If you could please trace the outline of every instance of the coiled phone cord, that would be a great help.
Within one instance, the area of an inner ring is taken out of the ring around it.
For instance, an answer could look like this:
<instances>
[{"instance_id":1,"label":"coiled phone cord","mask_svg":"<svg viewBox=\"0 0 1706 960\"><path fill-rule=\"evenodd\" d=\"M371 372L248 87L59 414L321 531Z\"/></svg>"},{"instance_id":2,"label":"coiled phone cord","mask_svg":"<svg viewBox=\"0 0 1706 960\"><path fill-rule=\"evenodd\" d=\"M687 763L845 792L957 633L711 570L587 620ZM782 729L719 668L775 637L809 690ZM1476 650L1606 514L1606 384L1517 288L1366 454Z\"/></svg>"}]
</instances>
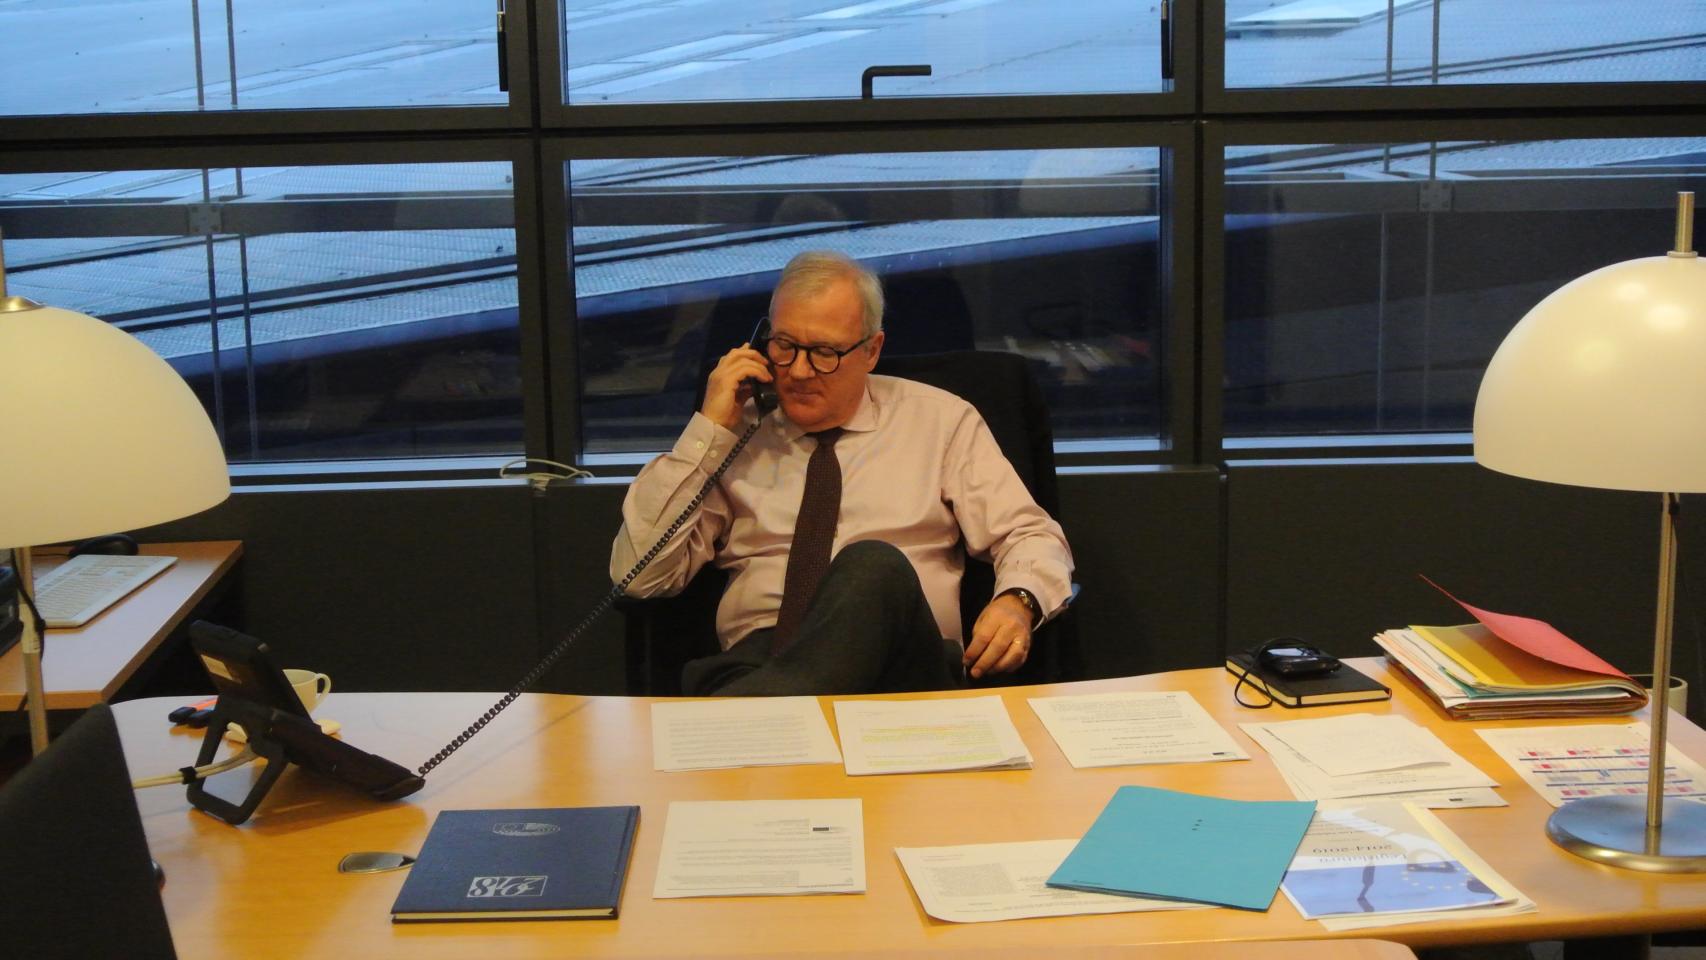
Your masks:
<instances>
[{"instance_id":1,"label":"coiled phone cord","mask_svg":"<svg viewBox=\"0 0 1706 960\"><path fill-rule=\"evenodd\" d=\"M436 754L417 769L417 774L423 778L494 719L547 671L586 629L624 595L627 587L664 548L697 509L749 441L756 433L763 419L762 414L739 438L729 453L707 479L694 497L668 527L646 554L642 556L621 580L595 604L582 620L513 687L488 710Z\"/></svg>"}]
</instances>

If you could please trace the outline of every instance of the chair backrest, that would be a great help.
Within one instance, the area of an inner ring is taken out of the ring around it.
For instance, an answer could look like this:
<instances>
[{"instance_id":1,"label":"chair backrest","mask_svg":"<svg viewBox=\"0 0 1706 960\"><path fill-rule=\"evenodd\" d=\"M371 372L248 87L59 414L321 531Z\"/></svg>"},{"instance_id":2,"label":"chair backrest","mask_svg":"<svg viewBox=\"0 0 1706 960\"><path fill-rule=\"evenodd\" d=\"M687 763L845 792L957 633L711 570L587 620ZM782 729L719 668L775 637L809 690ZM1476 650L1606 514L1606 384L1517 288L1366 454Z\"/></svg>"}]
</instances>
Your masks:
<instances>
[{"instance_id":1,"label":"chair backrest","mask_svg":"<svg viewBox=\"0 0 1706 960\"><path fill-rule=\"evenodd\" d=\"M0 925L0 939L11 956L38 958L173 958L175 953L116 726L108 706L97 703L0 790L0 901L9 919Z\"/></svg>"},{"instance_id":2,"label":"chair backrest","mask_svg":"<svg viewBox=\"0 0 1706 960\"><path fill-rule=\"evenodd\" d=\"M969 401L985 419L1001 449L1038 503L1052 514L1059 515L1050 414L1028 360L1016 354L988 351L956 351L944 353L891 356L885 351L874 372L922 382L951 392ZM725 573L708 565L675 597L619 603L626 617L625 642L629 688L633 694L672 695L680 693L679 672L686 660L716 652L715 611L727 581ZM1078 676L1080 665L1074 625L1069 618L1052 622L1039 635L1030 658L1021 670L982 681L991 684L1040 683ZM962 621L966 636L993 591L994 573L990 564L969 558L961 590Z\"/></svg>"}]
</instances>

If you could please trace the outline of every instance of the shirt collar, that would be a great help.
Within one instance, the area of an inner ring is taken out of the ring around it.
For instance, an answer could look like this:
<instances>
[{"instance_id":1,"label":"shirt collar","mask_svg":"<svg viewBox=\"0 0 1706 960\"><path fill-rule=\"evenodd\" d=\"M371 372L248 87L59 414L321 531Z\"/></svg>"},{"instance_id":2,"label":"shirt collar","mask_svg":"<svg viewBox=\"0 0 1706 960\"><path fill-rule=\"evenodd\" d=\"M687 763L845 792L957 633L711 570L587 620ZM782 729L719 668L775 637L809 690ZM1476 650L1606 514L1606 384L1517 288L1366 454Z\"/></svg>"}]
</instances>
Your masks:
<instances>
[{"instance_id":1,"label":"shirt collar","mask_svg":"<svg viewBox=\"0 0 1706 960\"><path fill-rule=\"evenodd\" d=\"M879 421L879 405L872 388L874 377L868 377L860 404L850 419L840 426L846 432L868 432L876 429ZM805 431L789 419L779 408L776 422L789 442L795 442L806 435Z\"/></svg>"}]
</instances>

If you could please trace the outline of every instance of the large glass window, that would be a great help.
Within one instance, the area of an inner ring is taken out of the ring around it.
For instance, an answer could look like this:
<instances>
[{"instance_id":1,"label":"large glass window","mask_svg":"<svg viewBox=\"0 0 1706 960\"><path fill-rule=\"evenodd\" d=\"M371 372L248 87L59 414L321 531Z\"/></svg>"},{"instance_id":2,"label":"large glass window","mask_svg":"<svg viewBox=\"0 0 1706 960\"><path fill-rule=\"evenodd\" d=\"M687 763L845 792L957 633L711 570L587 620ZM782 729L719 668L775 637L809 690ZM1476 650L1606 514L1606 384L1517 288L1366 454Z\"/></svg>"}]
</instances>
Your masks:
<instances>
[{"instance_id":1,"label":"large glass window","mask_svg":"<svg viewBox=\"0 0 1706 960\"><path fill-rule=\"evenodd\" d=\"M571 104L845 98L860 98L862 72L873 65L930 65L931 75L876 79L875 96L895 97L1152 92L1162 90L1159 29L1155 5L1127 0L1078 0L1065 4L1030 0L753 0L738 3L674 0L563 0L564 98Z\"/></svg>"},{"instance_id":2,"label":"large glass window","mask_svg":"<svg viewBox=\"0 0 1706 960\"><path fill-rule=\"evenodd\" d=\"M1664 255L1674 240L1675 191L1706 188L1706 138L1504 141L1236 146L1227 149L1225 236L1225 420L1227 437L1345 433L1467 432L1484 366L1511 327L1544 296L1588 270L1634 257Z\"/></svg>"},{"instance_id":3,"label":"large glass window","mask_svg":"<svg viewBox=\"0 0 1706 960\"><path fill-rule=\"evenodd\" d=\"M885 354L979 348L1016 352L1033 360L1051 405L1057 438L1158 437L1163 422L1161 375L1164 354L1158 175L1162 151L1153 147L780 156L577 159L567 163L586 448L590 452L661 449L679 433L717 356L743 341L767 309L769 292L783 263L800 250L831 247L860 259L883 276L888 302Z\"/></svg>"},{"instance_id":4,"label":"large glass window","mask_svg":"<svg viewBox=\"0 0 1706 960\"><path fill-rule=\"evenodd\" d=\"M421 2L417 0L272 0L236 3L211 0L130 0L102 3L69 3L62 0L8 0L0 5L0 37L6 38L4 82L0 84L0 115L52 115L127 112L506 104L509 96L499 91L494 8L491 2Z\"/></svg>"},{"instance_id":5,"label":"large glass window","mask_svg":"<svg viewBox=\"0 0 1706 960\"><path fill-rule=\"evenodd\" d=\"M1226 0L1226 87L1369 86L1696 81L1706 79L1706 9L1696 0L1391 0Z\"/></svg>"},{"instance_id":6,"label":"large glass window","mask_svg":"<svg viewBox=\"0 0 1706 960\"><path fill-rule=\"evenodd\" d=\"M0 175L0 226L4 226L10 292L97 316L136 335L182 373L207 406L232 462L517 452L521 444L515 239L509 163L478 163L133 170Z\"/></svg>"}]
</instances>

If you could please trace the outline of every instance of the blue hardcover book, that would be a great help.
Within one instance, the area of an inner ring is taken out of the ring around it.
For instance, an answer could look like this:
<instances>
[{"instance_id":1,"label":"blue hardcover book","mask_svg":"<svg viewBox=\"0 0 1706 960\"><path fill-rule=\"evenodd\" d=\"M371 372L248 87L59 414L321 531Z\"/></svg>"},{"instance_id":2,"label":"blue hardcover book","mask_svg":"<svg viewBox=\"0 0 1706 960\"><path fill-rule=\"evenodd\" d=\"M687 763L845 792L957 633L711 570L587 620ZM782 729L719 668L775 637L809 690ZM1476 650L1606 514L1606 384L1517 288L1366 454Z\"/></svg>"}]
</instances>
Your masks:
<instances>
[{"instance_id":1,"label":"blue hardcover book","mask_svg":"<svg viewBox=\"0 0 1706 960\"><path fill-rule=\"evenodd\" d=\"M615 918L630 859L639 813L638 806L443 811L438 815L392 908L392 922Z\"/></svg>"},{"instance_id":2,"label":"blue hardcover book","mask_svg":"<svg viewBox=\"0 0 1706 960\"><path fill-rule=\"evenodd\" d=\"M1120 787L1089 830L1048 880L1047 885L1098 892L1192 901L1266 911L1310 823L1315 806L1314 801L1240 801L1145 787Z\"/></svg>"}]
</instances>

